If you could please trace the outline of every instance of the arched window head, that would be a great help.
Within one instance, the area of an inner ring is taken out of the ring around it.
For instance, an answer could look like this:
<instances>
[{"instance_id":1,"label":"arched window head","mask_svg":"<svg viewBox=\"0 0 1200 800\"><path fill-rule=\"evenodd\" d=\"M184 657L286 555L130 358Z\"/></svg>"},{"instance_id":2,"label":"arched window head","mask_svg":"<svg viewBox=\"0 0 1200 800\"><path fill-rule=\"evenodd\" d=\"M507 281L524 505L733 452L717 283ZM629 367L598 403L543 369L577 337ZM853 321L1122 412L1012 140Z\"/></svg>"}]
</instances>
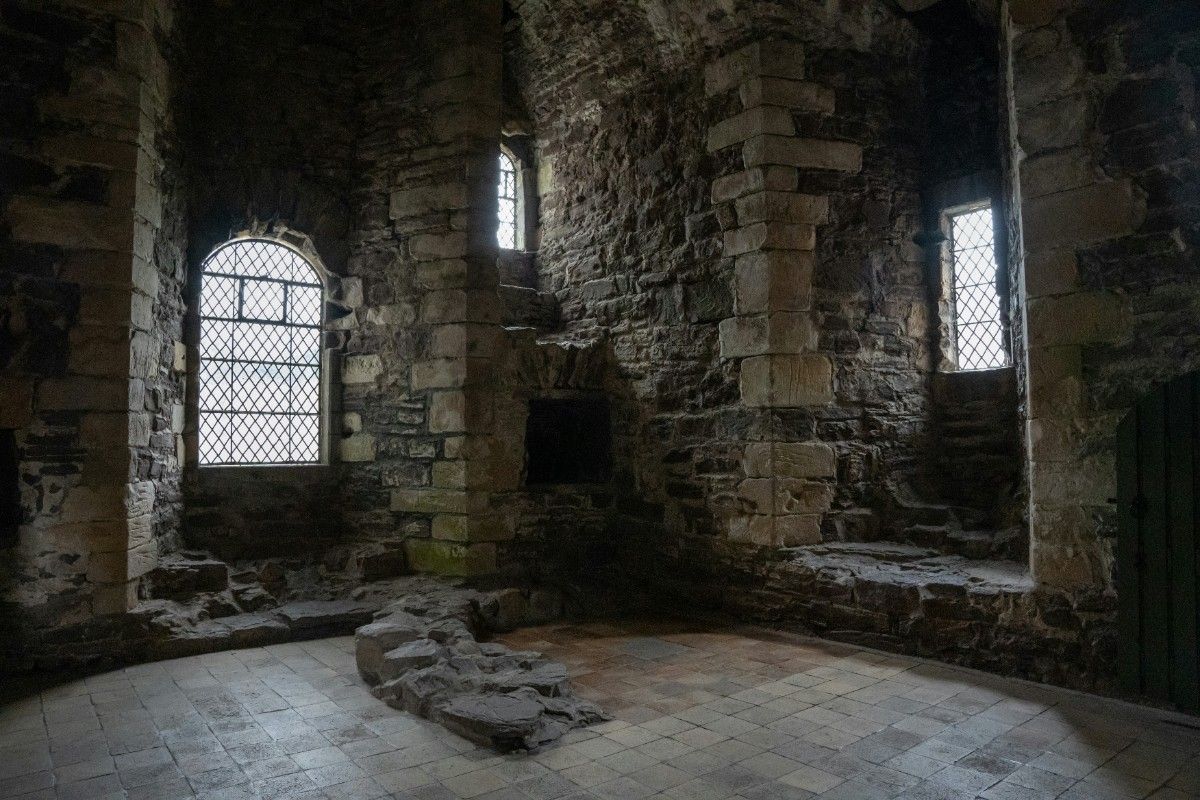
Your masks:
<instances>
[{"instance_id":1,"label":"arched window head","mask_svg":"<svg viewBox=\"0 0 1200 800\"><path fill-rule=\"evenodd\" d=\"M521 227L521 200L520 195L519 168L515 159L502 148L499 157L498 208L498 227L497 238L500 249L518 249L522 246Z\"/></svg>"},{"instance_id":2,"label":"arched window head","mask_svg":"<svg viewBox=\"0 0 1200 800\"><path fill-rule=\"evenodd\" d=\"M321 345L323 298L322 284L312 264L293 249L275 241L259 239L238 239L219 246L203 263L200 302L199 427L199 463L203 465L238 464L293 464L318 463L321 459L321 398L322 376Z\"/></svg>"}]
</instances>

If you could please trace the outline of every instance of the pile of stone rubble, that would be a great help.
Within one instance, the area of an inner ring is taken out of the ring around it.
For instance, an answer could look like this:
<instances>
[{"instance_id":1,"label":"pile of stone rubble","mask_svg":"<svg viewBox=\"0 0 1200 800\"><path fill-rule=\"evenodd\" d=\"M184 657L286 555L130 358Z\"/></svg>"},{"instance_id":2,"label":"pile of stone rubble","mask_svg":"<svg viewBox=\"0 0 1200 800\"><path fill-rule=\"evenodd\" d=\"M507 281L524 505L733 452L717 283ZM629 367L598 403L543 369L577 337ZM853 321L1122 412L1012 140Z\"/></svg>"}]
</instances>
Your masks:
<instances>
[{"instance_id":1,"label":"pile of stone rubble","mask_svg":"<svg viewBox=\"0 0 1200 800\"><path fill-rule=\"evenodd\" d=\"M608 718L597 706L574 695L564 666L533 652L517 652L499 644L481 641L488 633L538 621L541 615L535 595L528 602L519 591L483 592L452 586L433 588L427 584L394 602L378 614L376 621L356 631L356 654L359 671L378 697L392 706L426 717L473 741L505 751L537 748L555 740L572 729Z\"/></svg>"}]
</instances>

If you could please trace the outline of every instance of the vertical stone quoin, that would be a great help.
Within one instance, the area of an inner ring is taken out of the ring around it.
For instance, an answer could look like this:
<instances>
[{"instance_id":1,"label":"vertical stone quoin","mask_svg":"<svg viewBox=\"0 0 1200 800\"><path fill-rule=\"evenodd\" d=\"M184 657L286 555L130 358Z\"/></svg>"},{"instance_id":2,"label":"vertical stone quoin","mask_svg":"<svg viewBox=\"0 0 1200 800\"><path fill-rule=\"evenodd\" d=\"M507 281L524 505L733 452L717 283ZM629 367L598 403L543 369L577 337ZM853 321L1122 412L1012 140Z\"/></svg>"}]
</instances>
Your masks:
<instances>
[{"instance_id":1,"label":"vertical stone quoin","mask_svg":"<svg viewBox=\"0 0 1200 800\"><path fill-rule=\"evenodd\" d=\"M427 53L433 53L417 92L428 114L421 132L429 139L413 150L390 195L389 212L398 236L407 234L407 254L416 272L418 349L407 373L410 396L424 398L426 430L438 449L431 465L429 484L396 486L391 495L392 512L429 517L429 537L412 537L405 542L410 564L416 570L453 574L484 574L496 570L496 543L513 535L491 511L491 490L499 485L492 475L496 356L501 339L499 298L497 292L496 192L501 90L500 3L496 0L473 0L467 3L429 3L411 12ZM408 365L384 364L385 371L402 369Z\"/></svg>"},{"instance_id":2,"label":"vertical stone quoin","mask_svg":"<svg viewBox=\"0 0 1200 800\"><path fill-rule=\"evenodd\" d=\"M1112 540L1103 537L1097 523L1112 516L1111 499L1116 496L1116 463L1113 448L1097 444L1110 439L1126 409L1099 406L1094 397L1108 390L1087 375L1087 356L1127 342L1135 335L1130 297L1118 279L1099 285L1082 273L1080 265L1107 251L1118 251L1138 234L1147 217L1146 194L1130 171L1114 167L1113 136L1096 116L1127 86L1139 86L1141 80L1124 81L1118 67L1100 73L1088 66L1089 43L1081 38L1098 32L1067 24L1068 3L1049 3L1011 2L1014 123L1019 147L1019 185L1023 246L1024 359L1027 365L1026 435L1029 461L1030 568L1039 584L1070 591L1110 589L1114 566Z\"/></svg>"},{"instance_id":3,"label":"vertical stone quoin","mask_svg":"<svg viewBox=\"0 0 1200 800\"><path fill-rule=\"evenodd\" d=\"M805 50L797 43L770 40L752 43L709 64L705 72L705 94L741 109L708 128L707 150L714 155L733 148L740 152L741 169L715 178L710 199L724 225L723 256L734 260L734 315L719 323L720 358L739 363L741 404L768 414L773 409L824 407L834 402L834 384L832 360L817 349L817 327L812 301L812 280L818 227L828 219L829 197L804 191L804 170L831 170L855 174L862 168L862 149L857 144L799 136L793 114L831 115L836 105L833 90L805 80ZM735 541L769 548L819 542L822 515L831 507L832 491L826 480L837 473L833 449L819 442L770 441L747 443L742 458L743 479L737 491L746 513L729 520L728 537Z\"/></svg>"},{"instance_id":4,"label":"vertical stone quoin","mask_svg":"<svg viewBox=\"0 0 1200 800\"><path fill-rule=\"evenodd\" d=\"M161 49L174 24L174 6L164 0L142 0L104 8L69 2L50 4L41 11L48 26L63 9L82 17L61 31L65 42L81 43L91 34L94 47L81 49L61 91L50 87L36 98L34 112L46 128L32 155L69 190L61 194L36 185L13 193L2 212L15 247L55 255L57 290L65 297L78 296L77 313L69 320L64 361L10 365L11 378L29 398L17 405L29 412L10 427L22 429L23 473L29 477L57 463L38 490L26 493L17 559L24 573L41 577L14 587L12 599L25 606L45 606L71 623L127 611L136 600L136 580L158 564L158 520L172 516L159 499L178 497L181 378L170 363L162 365L163 338L169 351L180 337L178 304L162 304L177 280L182 251L171 238L178 230L163 177L173 122L168 111L171 74ZM39 443L39 437L54 429L74 442L72 464ZM88 192L79 188L99 181L104 190ZM57 497L52 503L36 502L36 495ZM40 18L32 15L21 20L34 25Z\"/></svg>"}]
</instances>

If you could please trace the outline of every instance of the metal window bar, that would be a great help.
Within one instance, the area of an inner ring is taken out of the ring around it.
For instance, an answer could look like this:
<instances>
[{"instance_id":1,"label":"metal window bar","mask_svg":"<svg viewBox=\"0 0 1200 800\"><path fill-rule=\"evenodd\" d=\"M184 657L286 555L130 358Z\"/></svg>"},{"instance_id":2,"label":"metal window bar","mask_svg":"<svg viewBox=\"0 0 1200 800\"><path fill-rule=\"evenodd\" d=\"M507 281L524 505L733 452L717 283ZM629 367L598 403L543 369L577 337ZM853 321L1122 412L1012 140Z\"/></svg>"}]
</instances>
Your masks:
<instances>
[{"instance_id":1,"label":"metal window bar","mask_svg":"<svg viewBox=\"0 0 1200 800\"><path fill-rule=\"evenodd\" d=\"M265 240L242 240L219 247L203 264L200 303L200 413L199 461L205 465L290 464L320 463L322 426L320 399L322 372L320 339L323 313L322 287L310 263L286 246Z\"/></svg>"},{"instance_id":2,"label":"metal window bar","mask_svg":"<svg viewBox=\"0 0 1200 800\"><path fill-rule=\"evenodd\" d=\"M999 368L1009 363L1001 300L998 289L992 209L988 206L950 215L950 237L954 282L951 304L955 348L958 370L969 371Z\"/></svg>"},{"instance_id":3,"label":"metal window bar","mask_svg":"<svg viewBox=\"0 0 1200 800\"><path fill-rule=\"evenodd\" d=\"M516 250L518 242L518 224L517 175L516 164L503 150L499 157L498 210L498 221L497 240L500 248Z\"/></svg>"}]
</instances>

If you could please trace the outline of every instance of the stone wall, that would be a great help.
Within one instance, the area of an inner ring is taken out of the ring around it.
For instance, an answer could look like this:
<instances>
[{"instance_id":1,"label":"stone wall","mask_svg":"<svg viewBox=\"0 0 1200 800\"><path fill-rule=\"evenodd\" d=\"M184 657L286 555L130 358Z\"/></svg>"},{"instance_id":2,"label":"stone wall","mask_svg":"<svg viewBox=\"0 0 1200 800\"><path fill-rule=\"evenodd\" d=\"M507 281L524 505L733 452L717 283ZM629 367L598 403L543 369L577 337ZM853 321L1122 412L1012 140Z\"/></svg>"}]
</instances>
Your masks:
<instances>
[{"instance_id":1,"label":"stone wall","mask_svg":"<svg viewBox=\"0 0 1200 800\"><path fill-rule=\"evenodd\" d=\"M1024 287L1028 373L1028 444L1031 461L1032 568L1039 582L1077 592L1112 592L1116 514L1113 433L1119 420L1149 386L1200 367L1197 316L1200 288L1194 268L1197 259L1196 84L1200 71L1200 9L1188 2L1041 3L1012 1L1012 61L1016 135L1024 158L1019 168L1024 245Z\"/></svg>"},{"instance_id":2,"label":"stone wall","mask_svg":"<svg viewBox=\"0 0 1200 800\"><path fill-rule=\"evenodd\" d=\"M180 335L183 228L181 182L170 106L173 5L163 0L100 6L66 0L54 3L6 3L0 15L5 66L0 144L0 251L3 261L0 362L1 427L16 431L22 517L16 544L0 553L2 601L20 609L3 614L5 623L22 629L6 637L6 646L20 648L26 633L124 612L133 603L137 578L154 567L161 549L170 546L179 512L179 429L183 380L173 356Z\"/></svg>"},{"instance_id":3,"label":"stone wall","mask_svg":"<svg viewBox=\"0 0 1200 800\"><path fill-rule=\"evenodd\" d=\"M1113 638L1114 426L1147 385L1200 367L1195 85L1200 72L1200 11L1182 0L1159 3L1010 0L1000 19L1004 47L996 58L982 4L944 0L913 16L885 4L727 0L436 0L432 2L186 3L176 21L167 0L108 3L0 3L0 256L0 429L15 432L22 517L15 544L0 551L6 619L53 629L121 617L162 555L196 546L230 559L289 558L313 575L341 571L371 552L375 566L565 584L575 611L681 598L752 618L1045 679L1108 689ZM200 263L215 246L237 234L279 238L307 252L326 280L331 463L303 468L201 469L195 464L195 302ZM1003 198L1015 367L981 377L945 375L941 255L922 248L941 208L968 197ZM612 414L612 478L597 483L526 485L525 425L531 400L605 399ZM519 137L537 250L497 259L496 155L502 131ZM1018 528L1027 473L1034 581L1024 574L1019 536L999 550L960 538L956 554L888 543L970 507L980 514L957 522ZM109 647L114 626L78 628L91 649ZM1027 462L1013 444L1018 410L1025 415ZM1000 555L1013 562L977 575L979 559ZM998 74L1009 90L993 107Z\"/></svg>"},{"instance_id":4,"label":"stone wall","mask_svg":"<svg viewBox=\"0 0 1200 800\"><path fill-rule=\"evenodd\" d=\"M489 472L467 475L472 454L487 452L469 437L485 440L491 415L486 375L499 311L495 290L494 195L494 154L499 132L498 4L482 3L450 13L438 3L401 8L381 3L356 6L331 2L307 4L294 14L290 4L257 4L236 10L206 3L191 22L190 135L194 143L193 275L211 248L242 230L301 241L327 280L326 338L331 438L329 464L294 468L194 468L186 539L230 558L283 554L325 559L358 545L400 548L408 536L414 566L453 571L495 569L495 524L466 524L468 510L484 510Z\"/></svg>"},{"instance_id":5,"label":"stone wall","mask_svg":"<svg viewBox=\"0 0 1200 800\"><path fill-rule=\"evenodd\" d=\"M188 451L185 544L231 559L275 555L315 558L346 535L337 465L256 469L197 467L197 385L199 321L196 312L202 262L218 245L243 232L288 239L288 245L305 249L324 274L330 301L325 312L331 329L354 322L351 306L361 297L361 285L338 280L346 274L354 212L350 195L356 174L357 68L353 55L358 30L346 5L338 2L230 4L206 2L189 4L182 17L184 76L179 102L187 155L190 232L186 292L189 308L187 365L191 376L186 418ZM329 332L326 343L334 356L326 371L339 369L336 357L345 334ZM340 439L344 423L334 408L329 421Z\"/></svg>"},{"instance_id":6,"label":"stone wall","mask_svg":"<svg viewBox=\"0 0 1200 800\"><path fill-rule=\"evenodd\" d=\"M623 42L573 27L574 14L549 19L541 3L518 3L506 43L507 62L533 119L542 221L538 266L542 286L559 293L565 334L609 341L632 408L623 434L639 441L629 480L617 490L655 511L636 523L653 533L660 518L670 535L658 548L695 558L715 541L732 540L751 558L758 548L861 536L864 529L886 527L893 485L925 486L930 406L929 304L922 253L911 240L921 226L921 87L917 78L923 42L913 26L885 15L847 11L835 20L725 20L719 37L693 40L685 24L665 35L653 14L623 20ZM597 87L627 99L596 106L580 97ZM738 48L738 40L760 35L766 44ZM811 43L778 41L784 30ZM691 66L709 63L707 81Z\"/></svg>"},{"instance_id":7,"label":"stone wall","mask_svg":"<svg viewBox=\"0 0 1200 800\"><path fill-rule=\"evenodd\" d=\"M507 521L491 512L491 493L516 484L518 469L511 455L491 446L495 425L495 358L501 343L497 282L496 193L501 98L500 3L435 1L404 8L378 3L363 50L362 116L357 161L362 177L354 195L358 218L349 270L363 281L363 302L346 349L344 412L359 414L363 428L352 436L374 442L371 457L346 473L346 482L366 497L381 497L383 501L350 520L361 535L403 536L411 565L418 570L459 574L495 572L498 542L512 537ZM350 386L349 374L363 375Z\"/></svg>"}]
</instances>

